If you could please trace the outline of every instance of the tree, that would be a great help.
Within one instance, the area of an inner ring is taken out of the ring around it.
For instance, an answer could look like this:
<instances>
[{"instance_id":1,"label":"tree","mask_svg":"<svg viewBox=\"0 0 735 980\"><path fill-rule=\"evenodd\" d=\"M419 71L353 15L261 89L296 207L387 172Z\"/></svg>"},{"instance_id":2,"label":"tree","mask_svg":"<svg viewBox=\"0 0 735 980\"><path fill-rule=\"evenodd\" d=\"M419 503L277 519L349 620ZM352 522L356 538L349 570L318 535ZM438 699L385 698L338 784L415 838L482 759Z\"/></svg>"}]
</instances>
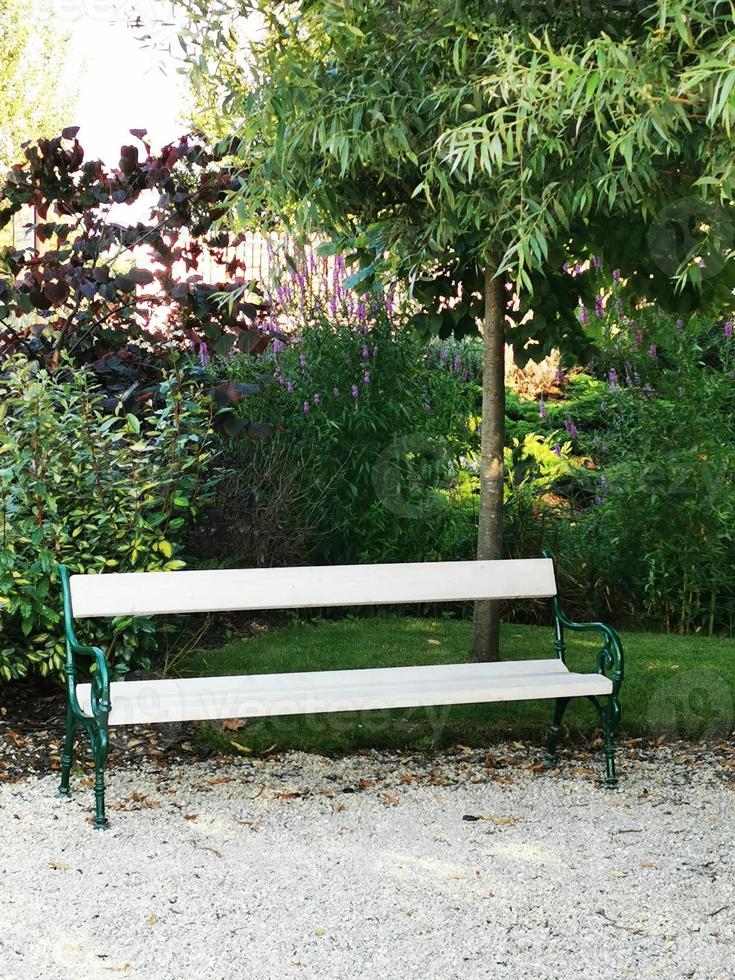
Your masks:
<instances>
[{"instance_id":1,"label":"tree","mask_svg":"<svg viewBox=\"0 0 735 980\"><path fill-rule=\"evenodd\" d=\"M305 232L329 232L336 248L361 262L350 284L365 290L387 275L406 275L424 306L423 327L438 333L468 333L484 313L485 366L478 558L500 558L502 545L503 425L502 365L505 336L522 358L545 354L552 346L577 355L589 351L590 338L574 311L586 281L572 282L562 272L566 258L604 254L608 266L620 268L630 290L642 299L653 296L681 310L730 298L735 279L731 214L735 176L730 129L735 115L735 39L732 3L673 0L555 4L537 0L488 4L479 0L305 0L300 4L186 0L193 26L183 39L196 59L195 80L206 74L210 93L223 59L231 65L221 102L238 125L240 161L248 177L235 196L242 221L284 221ZM498 606L477 603L473 647L480 659L498 657ZM232 39L238 15L256 10L266 26L250 43L246 60ZM504 282L512 283L518 300L506 306ZM683 233L683 243L666 235L671 225ZM235 74L233 58L249 68Z\"/></svg>"},{"instance_id":2,"label":"tree","mask_svg":"<svg viewBox=\"0 0 735 980\"><path fill-rule=\"evenodd\" d=\"M18 158L23 142L53 135L69 122L67 117L76 95L72 85L59 86L59 79L65 62L68 40L57 18L41 0L0 0L0 129L0 170L4 170Z\"/></svg>"}]
</instances>

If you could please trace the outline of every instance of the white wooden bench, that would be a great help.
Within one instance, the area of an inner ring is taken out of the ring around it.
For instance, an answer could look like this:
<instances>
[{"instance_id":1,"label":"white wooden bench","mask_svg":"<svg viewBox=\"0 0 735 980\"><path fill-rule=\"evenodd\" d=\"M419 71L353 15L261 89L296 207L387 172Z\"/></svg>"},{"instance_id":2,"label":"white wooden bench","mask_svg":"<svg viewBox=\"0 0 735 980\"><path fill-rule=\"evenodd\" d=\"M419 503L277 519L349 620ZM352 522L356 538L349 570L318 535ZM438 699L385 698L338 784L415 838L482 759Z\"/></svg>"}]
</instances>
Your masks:
<instances>
[{"instance_id":1,"label":"white wooden bench","mask_svg":"<svg viewBox=\"0 0 735 980\"><path fill-rule=\"evenodd\" d=\"M125 725L469 703L552 699L556 701L545 762L553 766L564 710L572 697L589 697L599 711L605 735L607 786L616 786L612 735L620 716L619 691L623 676L623 649L616 631L601 623L579 624L566 619L559 606L552 558L539 559L86 575L72 575L61 565L67 653L67 720L60 793L67 796L75 731L81 727L90 735L95 763L96 827L105 827L104 769L109 750L109 726ZM554 624L554 656L541 660L299 672L220 677L110 682L104 651L78 643L73 622L80 619L207 612L443 602L484 599L507 600L521 598L551 598ZM593 673L574 673L565 664L564 629L599 632L602 641ZM77 683L79 654L95 659L91 683Z\"/></svg>"}]
</instances>

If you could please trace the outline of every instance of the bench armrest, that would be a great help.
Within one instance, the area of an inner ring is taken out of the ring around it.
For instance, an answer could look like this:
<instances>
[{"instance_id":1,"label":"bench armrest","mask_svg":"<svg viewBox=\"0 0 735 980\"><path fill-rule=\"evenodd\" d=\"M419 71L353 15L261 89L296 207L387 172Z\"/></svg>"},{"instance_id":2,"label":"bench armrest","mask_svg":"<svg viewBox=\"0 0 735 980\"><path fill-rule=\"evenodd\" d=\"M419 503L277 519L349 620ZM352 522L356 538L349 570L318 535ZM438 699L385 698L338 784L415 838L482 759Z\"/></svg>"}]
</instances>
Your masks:
<instances>
[{"instance_id":1,"label":"bench armrest","mask_svg":"<svg viewBox=\"0 0 735 980\"><path fill-rule=\"evenodd\" d=\"M563 660L564 650L563 630L567 629L574 632L596 632L601 634L603 642L597 656L597 672L610 677L613 683L613 695L617 696L624 677L624 654L622 642L617 632L610 626L601 622L577 623L567 618L562 611L558 597L553 597L552 602L557 651Z\"/></svg>"},{"instance_id":2,"label":"bench armrest","mask_svg":"<svg viewBox=\"0 0 735 980\"><path fill-rule=\"evenodd\" d=\"M66 679L68 700L73 714L81 720L89 717L81 710L76 693L77 671L76 657L80 655L95 658L96 669L91 676L91 704L93 717L101 721L105 721L110 711L110 689L109 670L104 652L98 647L88 646L78 642L74 629L68 569L63 565L58 567L62 585L66 647Z\"/></svg>"}]
</instances>

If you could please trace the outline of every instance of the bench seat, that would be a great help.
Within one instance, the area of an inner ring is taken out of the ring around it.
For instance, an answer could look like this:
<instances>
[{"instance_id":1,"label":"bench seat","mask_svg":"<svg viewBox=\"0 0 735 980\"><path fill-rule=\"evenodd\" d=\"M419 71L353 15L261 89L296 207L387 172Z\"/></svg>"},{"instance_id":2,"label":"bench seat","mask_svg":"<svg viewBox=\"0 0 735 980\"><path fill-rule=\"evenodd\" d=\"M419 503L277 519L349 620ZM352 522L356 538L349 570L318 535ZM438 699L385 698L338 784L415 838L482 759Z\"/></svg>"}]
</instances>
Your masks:
<instances>
[{"instance_id":1,"label":"bench seat","mask_svg":"<svg viewBox=\"0 0 735 980\"><path fill-rule=\"evenodd\" d=\"M110 685L109 725L145 724L229 718L253 718L294 714L473 703L610 695L613 682L602 674L570 672L559 658L513 662L480 663L319 671L234 676L114 682ZM77 685L77 695L81 709L91 714L91 685Z\"/></svg>"}]
</instances>

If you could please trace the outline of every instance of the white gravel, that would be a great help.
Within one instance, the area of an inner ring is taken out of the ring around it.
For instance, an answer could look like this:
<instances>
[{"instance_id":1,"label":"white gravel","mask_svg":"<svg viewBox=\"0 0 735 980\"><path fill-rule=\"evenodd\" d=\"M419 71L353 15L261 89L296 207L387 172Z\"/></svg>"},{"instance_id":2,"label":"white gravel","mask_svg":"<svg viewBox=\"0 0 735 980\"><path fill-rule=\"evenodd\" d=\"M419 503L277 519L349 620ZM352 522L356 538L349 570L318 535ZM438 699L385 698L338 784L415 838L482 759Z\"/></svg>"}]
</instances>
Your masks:
<instances>
[{"instance_id":1,"label":"white gravel","mask_svg":"<svg viewBox=\"0 0 735 980\"><path fill-rule=\"evenodd\" d=\"M295 753L265 762L199 763L168 769L114 769L109 775L109 793L111 828L98 833L87 823L93 795L76 780L71 802L54 797L56 780L49 777L0 784L0 975L6 980L126 976L157 980L269 980L273 978L489 978L598 979L624 977L735 977L735 795L726 773L712 762L675 761L662 750L662 763L623 760L620 791L610 794L597 783L601 759L576 765L568 759L558 775L541 775L530 768L533 755L521 750L509 767L485 769L481 753L469 752L435 758L371 754L334 761Z\"/></svg>"}]
</instances>

